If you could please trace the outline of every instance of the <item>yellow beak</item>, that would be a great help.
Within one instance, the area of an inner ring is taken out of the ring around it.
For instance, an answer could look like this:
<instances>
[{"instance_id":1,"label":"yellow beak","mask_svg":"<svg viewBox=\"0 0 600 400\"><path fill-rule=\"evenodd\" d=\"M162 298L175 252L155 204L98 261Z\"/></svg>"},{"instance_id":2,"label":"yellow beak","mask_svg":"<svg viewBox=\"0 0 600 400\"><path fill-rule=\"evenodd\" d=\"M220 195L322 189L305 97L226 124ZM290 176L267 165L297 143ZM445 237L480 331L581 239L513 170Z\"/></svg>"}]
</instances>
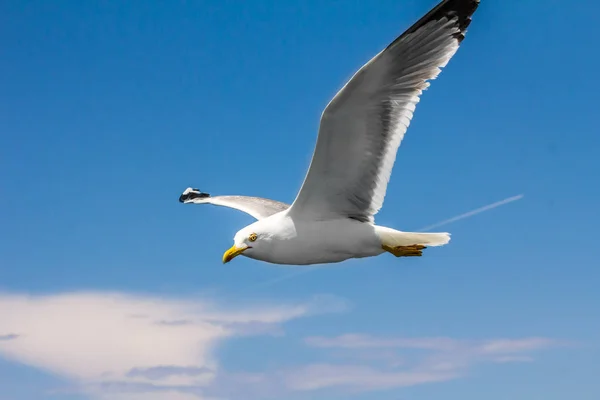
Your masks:
<instances>
[{"instance_id":1,"label":"yellow beak","mask_svg":"<svg viewBox=\"0 0 600 400\"><path fill-rule=\"evenodd\" d=\"M223 263L227 263L231 261L231 260L239 255L245 251L248 247L249 246L239 247L235 245L228 250L224 253L223 258Z\"/></svg>"}]
</instances>

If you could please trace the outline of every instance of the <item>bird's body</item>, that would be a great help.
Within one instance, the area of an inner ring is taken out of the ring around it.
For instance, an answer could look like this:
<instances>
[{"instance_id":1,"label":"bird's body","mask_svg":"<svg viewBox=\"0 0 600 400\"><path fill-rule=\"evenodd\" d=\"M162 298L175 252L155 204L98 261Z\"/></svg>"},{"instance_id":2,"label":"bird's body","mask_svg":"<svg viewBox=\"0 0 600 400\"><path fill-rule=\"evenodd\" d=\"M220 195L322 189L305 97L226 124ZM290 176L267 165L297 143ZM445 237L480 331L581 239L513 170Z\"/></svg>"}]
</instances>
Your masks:
<instances>
[{"instance_id":1,"label":"bird's body","mask_svg":"<svg viewBox=\"0 0 600 400\"><path fill-rule=\"evenodd\" d=\"M246 227L248 234L257 231L267 231L273 233L267 237L263 237L260 243L260 247L254 247L249 251L244 252L248 257L272 263L281 264L306 265L338 262L353 258L360 258L378 255L384 252L373 225L346 218L317 221L310 221L294 218L284 211Z\"/></svg>"},{"instance_id":2,"label":"bird's body","mask_svg":"<svg viewBox=\"0 0 600 400\"><path fill-rule=\"evenodd\" d=\"M301 218L294 218L287 210L278 213L256 222L239 231L235 238L235 242L242 242L253 233L259 233L261 240L247 244L250 248L243 253L247 257L275 264L304 265L319 264L340 262L352 258L361 258L379 255L386 251L383 246L396 247L401 246L408 247L416 243L424 245L439 245L447 243L450 239L448 234L403 232L388 228L347 218L342 218L322 220L308 220Z\"/></svg>"},{"instance_id":3,"label":"bird's body","mask_svg":"<svg viewBox=\"0 0 600 400\"><path fill-rule=\"evenodd\" d=\"M237 232L234 239L234 246L224 254L223 261L227 262L239 255L272 263L298 265L318 264L338 262L353 258L371 257L387 252L400 256L420 256L425 247L445 245L450 239L449 233L419 233L403 232L375 225L374 216L382 206L398 148L408 128L420 96L456 52L480 0L444 0L360 69L333 98L323 112L314 154L303 185L292 205L262 198L242 196L212 196L189 187L180 197L180 202L189 203L222 205L244 211L259 220Z\"/></svg>"}]
</instances>

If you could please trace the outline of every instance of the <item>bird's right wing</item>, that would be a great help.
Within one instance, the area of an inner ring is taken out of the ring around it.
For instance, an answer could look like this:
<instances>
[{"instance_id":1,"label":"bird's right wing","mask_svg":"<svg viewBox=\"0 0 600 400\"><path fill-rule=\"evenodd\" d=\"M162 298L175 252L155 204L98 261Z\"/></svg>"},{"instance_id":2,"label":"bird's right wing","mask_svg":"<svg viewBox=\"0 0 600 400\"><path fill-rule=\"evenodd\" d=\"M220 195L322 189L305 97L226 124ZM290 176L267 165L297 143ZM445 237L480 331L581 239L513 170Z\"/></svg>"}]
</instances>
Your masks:
<instances>
[{"instance_id":1,"label":"bird's right wing","mask_svg":"<svg viewBox=\"0 0 600 400\"><path fill-rule=\"evenodd\" d=\"M319 219L347 217L362 221L373 222L374 216L382 206L398 148L407 130L422 92L454 55L462 41L480 0L444 0L360 69L329 103L322 115L317 142L311 163L304 182L289 212L304 218ZM449 93L449 101L453 100L454 93Z\"/></svg>"},{"instance_id":2,"label":"bird's right wing","mask_svg":"<svg viewBox=\"0 0 600 400\"><path fill-rule=\"evenodd\" d=\"M232 208L246 213L259 220L288 209L290 205L280 202L264 198L245 196L211 196L196 189L187 188L179 198L180 203L210 204Z\"/></svg>"}]
</instances>

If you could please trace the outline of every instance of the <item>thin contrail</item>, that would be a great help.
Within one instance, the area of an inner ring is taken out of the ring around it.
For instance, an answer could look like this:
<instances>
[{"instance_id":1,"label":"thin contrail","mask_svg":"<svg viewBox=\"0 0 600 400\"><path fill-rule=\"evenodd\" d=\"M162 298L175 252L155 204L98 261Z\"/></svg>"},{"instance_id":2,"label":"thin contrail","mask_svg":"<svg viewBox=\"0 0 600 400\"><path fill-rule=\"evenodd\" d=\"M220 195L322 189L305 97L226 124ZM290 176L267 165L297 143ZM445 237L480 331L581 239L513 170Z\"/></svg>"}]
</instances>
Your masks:
<instances>
[{"instance_id":1,"label":"thin contrail","mask_svg":"<svg viewBox=\"0 0 600 400\"><path fill-rule=\"evenodd\" d=\"M507 198L497 202L484 206L460 215L442 221L428 226L419 230L419 232L426 231L446 225L481 213L501 206L521 199L524 197L524 194L519 194L519 195Z\"/></svg>"},{"instance_id":2,"label":"thin contrail","mask_svg":"<svg viewBox=\"0 0 600 400\"><path fill-rule=\"evenodd\" d=\"M523 198L525 194L520 194L484 206L439 222L417 230L417 232L422 232L441 227L454 222L471 217L489 210L514 202ZM262 287L267 287L280 282L305 274L314 270L319 269L319 267L310 267L304 270L293 272L287 275L254 285L252 288L254 289Z\"/></svg>"}]
</instances>

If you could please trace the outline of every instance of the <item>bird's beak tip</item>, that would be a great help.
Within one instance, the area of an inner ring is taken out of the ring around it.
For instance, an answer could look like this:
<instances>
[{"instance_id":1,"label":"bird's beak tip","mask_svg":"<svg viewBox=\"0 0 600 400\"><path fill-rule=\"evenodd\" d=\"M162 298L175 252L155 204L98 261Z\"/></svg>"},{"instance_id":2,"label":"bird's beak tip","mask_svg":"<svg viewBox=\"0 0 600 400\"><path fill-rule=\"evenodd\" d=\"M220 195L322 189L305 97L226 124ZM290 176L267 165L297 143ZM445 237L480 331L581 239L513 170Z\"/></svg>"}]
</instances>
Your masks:
<instances>
[{"instance_id":1,"label":"bird's beak tip","mask_svg":"<svg viewBox=\"0 0 600 400\"><path fill-rule=\"evenodd\" d=\"M248 247L238 247L234 245L224 253L222 258L223 264L225 264L229 262L234 258L243 253Z\"/></svg>"}]
</instances>

